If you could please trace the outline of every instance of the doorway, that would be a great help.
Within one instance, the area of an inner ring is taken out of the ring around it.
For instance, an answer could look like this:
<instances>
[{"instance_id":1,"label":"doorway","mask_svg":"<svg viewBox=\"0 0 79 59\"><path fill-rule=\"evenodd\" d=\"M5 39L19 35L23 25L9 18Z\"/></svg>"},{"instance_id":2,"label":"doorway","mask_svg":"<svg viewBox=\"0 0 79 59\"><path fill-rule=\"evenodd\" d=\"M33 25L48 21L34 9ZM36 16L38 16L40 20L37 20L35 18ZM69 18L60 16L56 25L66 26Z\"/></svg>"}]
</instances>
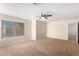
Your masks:
<instances>
[{"instance_id":1,"label":"doorway","mask_svg":"<svg viewBox=\"0 0 79 59\"><path fill-rule=\"evenodd\" d=\"M72 23L68 24L68 40L71 40L76 42L76 23Z\"/></svg>"}]
</instances>

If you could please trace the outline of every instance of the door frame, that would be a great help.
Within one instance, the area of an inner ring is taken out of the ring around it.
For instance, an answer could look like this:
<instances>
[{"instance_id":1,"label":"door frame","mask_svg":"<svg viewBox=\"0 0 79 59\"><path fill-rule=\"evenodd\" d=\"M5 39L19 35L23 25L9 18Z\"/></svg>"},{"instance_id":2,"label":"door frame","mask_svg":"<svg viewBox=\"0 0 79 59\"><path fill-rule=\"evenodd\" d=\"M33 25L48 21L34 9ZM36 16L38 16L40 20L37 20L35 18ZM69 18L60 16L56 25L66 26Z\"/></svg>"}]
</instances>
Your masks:
<instances>
[{"instance_id":1,"label":"door frame","mask_svg":"<svg viewBox=\"0 0 79 59\"><path fill-rule=\"evenodd\" d=\"M68 23L68 27L69 25L70 24L76 24L76 42L78 42L78 24L79 22L74 22L76 23ZM69 38L69 30L68 32L68 38ZM68 40L69 40L69 39L68 39Z\"/></svg>"}]
</instances>

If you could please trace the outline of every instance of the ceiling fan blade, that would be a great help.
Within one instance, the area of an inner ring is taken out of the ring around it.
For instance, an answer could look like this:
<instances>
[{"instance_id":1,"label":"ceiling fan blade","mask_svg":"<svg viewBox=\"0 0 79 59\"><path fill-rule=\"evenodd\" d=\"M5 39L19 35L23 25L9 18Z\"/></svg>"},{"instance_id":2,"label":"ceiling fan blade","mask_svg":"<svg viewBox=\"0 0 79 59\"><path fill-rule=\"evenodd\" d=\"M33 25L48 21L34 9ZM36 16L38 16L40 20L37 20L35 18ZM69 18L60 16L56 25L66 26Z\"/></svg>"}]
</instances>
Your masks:
<instances>
[{"instance_id":1,"label":"ceiling fan blade","mask_svg":"<svg viewBox=\"0 0 79 59\"><path fill-rule=\"evenodd\" d=\"M53 15L49 15L49 17L51 16Z\"/></svg>"},{"instance_id":2,"label":"ceiling fan blade","mask_svg":"<svg viewBox=\"0 0 79 59\"><path fill-rule=\"evenodd\" d=\"M49 18L45 17L43 18L47 19Z\"/></svg>"}]
</instances>

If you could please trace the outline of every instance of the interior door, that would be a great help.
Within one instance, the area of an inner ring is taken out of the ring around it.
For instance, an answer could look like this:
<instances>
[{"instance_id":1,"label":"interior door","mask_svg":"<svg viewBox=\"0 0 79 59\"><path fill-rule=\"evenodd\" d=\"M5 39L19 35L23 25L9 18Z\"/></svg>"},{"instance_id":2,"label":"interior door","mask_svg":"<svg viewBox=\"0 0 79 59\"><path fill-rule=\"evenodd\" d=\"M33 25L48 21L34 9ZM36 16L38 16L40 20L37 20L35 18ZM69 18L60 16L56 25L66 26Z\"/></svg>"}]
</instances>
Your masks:
<instances>
[{"instance_id":1,"label":"interior door","mask_svg":"<svg viewBox=\"0 0 79 59\"><path fill-rule=\"evenodd\" d=\"M79 42L79 21L78 23L78 44Z\"/></svg>"},{"instance_id":2,"label":"interior door","mask_svg":"<svg viewBox=\"0 0 79 59\"><path fill-rule=\"evenodd\" d=\"M68 24L68 40L71 40L76 41L76 23L72 23Z\"/></svg>"}]
</instances>

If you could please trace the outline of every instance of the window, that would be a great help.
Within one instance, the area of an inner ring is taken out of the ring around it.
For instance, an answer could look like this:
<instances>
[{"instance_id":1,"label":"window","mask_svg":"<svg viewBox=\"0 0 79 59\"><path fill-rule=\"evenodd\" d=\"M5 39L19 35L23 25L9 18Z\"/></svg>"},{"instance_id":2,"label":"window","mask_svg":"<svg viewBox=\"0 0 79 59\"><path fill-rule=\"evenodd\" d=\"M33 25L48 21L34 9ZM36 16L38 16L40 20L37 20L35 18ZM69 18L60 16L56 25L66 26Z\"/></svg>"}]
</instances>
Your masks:
<instances>
[{"instance_id":1,"label":"window","mask_svg":"<svg viewBox=\"0 0 79 59\"><path fill-rule=\"evenodd\" d=\"M24 23L18 22L8 21L2 20L2 38L6 37L10 37L17 36L24 35Z\"/></svg>"},{"instance_id":2,"label":"window","mask_svg":"<svg viewBox=\"0 0 79 59\"><path fill-rule=\"evenodd\" d=\"M24 24L22 23L17 22L16 25L16 34L17 36L25 34L24 33Z\"/></svg>"}]
</instances>

